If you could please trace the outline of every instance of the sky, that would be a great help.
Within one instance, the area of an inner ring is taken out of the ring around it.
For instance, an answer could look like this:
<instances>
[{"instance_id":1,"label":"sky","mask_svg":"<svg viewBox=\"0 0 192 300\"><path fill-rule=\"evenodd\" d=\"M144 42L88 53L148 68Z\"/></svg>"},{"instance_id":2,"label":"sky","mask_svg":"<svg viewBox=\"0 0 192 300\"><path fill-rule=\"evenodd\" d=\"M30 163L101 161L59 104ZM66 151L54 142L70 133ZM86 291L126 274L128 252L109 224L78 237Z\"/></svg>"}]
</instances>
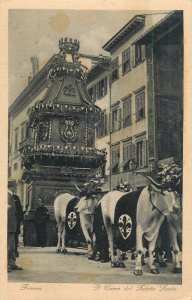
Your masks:
<instances>
[{"instance_id":1,"label":"sky","mask_svg":"<svg viewBox=\"0 0 192 300\"><path fill-rule=\"evenodd\" d=\"M106 55L110 55L102 49L102 46L128 22L134 15L144 13L139 11L105 11L65 10L23 10L15 10L9 10L9 82L9 104L10 106L28 84L28 77L32 71L32 67L30 59L31 56L38 56L40 68L49 60L52 55L59 52L58 42L61 37L66 37L77 38L80 42L80 53L97 55L101 54Z\"/></svg>"}]
</instances>

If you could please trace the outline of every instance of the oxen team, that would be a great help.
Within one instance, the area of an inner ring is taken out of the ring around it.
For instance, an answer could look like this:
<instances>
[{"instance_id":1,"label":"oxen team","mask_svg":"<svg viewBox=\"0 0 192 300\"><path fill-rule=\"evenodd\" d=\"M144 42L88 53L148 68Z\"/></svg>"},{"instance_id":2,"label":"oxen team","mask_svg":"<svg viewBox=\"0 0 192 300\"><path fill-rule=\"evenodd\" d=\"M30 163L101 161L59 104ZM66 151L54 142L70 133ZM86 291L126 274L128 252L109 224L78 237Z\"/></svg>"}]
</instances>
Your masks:
<instances>
[{"instance_id":1,"label":"oxen team","mask_svg":"<svg viewBox=\"0 0 192 300\"><path fill-rule=\"evenodd\" d=\"M144 243L143 245L144 239L148 244L149 259L148 260L150 272L158 275L159 271L155 263L154 252L157 244L161 237L159 233L162 224L166 217L167 223L167 231L169 232L170 242L172 248L174 268L174 273L181 273L181 267L179 257L180 249L178 245L178 235L181 235L182 226L181 221L182 216L181 211L181 197L176 190L170 187L165 187L163 188L155 182L152 178L148 177L150 184L142 190L137 201L136 212L136 259L134 273L136 275L142 275L142 258L145 252ZM111 267L125 267L120 250L117 243L115 241L117 227L115 225L115 212L118 202L125 193L117 190L108 192L103 196L99 198L97 195L97 189L92 188L83 193L77 186L77 188L80 193L78 202L75 208L79 214L81 227L87 243L89 256L92 255L96 240L94 229L94 214L95 210L99 205L101 208L103 221L107 234L109 244L111 261ZM77 196L66 193L57 197L54 203L55 217L57 222L58 232L58 237L57 252L67 253L65 243L65 227L67 215L67 206L73 199L77 198ZM131 190L127 193L136 193Z\"/></svg>"}]
</instances>

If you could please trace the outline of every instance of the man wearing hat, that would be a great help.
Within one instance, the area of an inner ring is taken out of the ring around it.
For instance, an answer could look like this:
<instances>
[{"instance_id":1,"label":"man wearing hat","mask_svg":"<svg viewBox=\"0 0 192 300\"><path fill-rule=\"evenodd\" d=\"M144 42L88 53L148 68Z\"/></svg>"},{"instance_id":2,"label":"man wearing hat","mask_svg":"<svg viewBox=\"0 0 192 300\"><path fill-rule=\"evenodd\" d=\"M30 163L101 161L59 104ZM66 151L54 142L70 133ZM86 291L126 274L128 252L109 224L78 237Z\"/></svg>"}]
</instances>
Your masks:
<instances>
[{"instance_id":1,"label":"man wearing hat","mask_svg":"<svg viewBox=\"0 0 192 300\"><path fill-rule=\"evenodd\" d=\"M15 247L15 235L17 228L16 210L13 196L13 192L10 190L14 188L15 182L10 180L8 183L8 207L7 226L7 244L8 252L7 256L8 262L8 272L10 272L13 270L23 270L22 268L17 265L16 266Z\"/></svg>"}]
</instances>

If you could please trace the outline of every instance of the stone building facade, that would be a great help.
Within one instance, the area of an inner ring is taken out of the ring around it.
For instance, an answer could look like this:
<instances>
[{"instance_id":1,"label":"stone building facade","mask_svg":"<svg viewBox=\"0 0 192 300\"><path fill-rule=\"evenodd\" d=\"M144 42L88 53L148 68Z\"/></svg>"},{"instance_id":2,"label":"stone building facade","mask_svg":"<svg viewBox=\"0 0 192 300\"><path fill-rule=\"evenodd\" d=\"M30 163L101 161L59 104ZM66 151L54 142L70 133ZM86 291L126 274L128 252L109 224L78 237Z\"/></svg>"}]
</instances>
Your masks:
<instances>
[{"instance_id":1,"label":"stone building facade","mask_svg":"<svg viewBox=\"0 0 192 300\"><path fill-rule=\"evenodd\" d=\"M107 115L108 125L103 138L97 136L96 143L101 143L111 147L107 158L109 162L108 174L110 187L112 189L122 182L126 181L135 189L140 188L148 183L143 174L154 172L159 163L174 160L182 165L182 155L183 77L183 19L182 12L178 11L174 11L170 13L162 15L138 15L133 18L102 47L111 55L111 65L108 71L101 70L101 66L94 67L95 76L90 76L89 83L89 92L92 94L93 87L98 85L103 76L105 76L107 72L108 86L107 94L102 99L94 98L102 109L108 106Z\"/></svg>"}]
</instances>

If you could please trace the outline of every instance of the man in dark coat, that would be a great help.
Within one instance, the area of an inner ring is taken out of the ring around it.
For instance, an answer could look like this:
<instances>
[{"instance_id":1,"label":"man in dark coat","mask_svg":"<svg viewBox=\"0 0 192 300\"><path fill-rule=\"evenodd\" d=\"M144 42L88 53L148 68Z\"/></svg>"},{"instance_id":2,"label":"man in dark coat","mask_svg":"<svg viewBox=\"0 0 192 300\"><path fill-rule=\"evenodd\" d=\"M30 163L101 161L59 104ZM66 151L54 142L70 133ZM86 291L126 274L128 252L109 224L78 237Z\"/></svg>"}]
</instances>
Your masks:
<instances>
[{"instance_id":1,"label":"man in dark coat","mask_svg":"<svg viewBox=\"0 0 192 300\"><path fill-rule=\"evenodd\" d=\"M8 208L7 227L7 244L8 252L7 256L8 262L8 272L10 272L13 270L22 270L22 268L16 265L15 248L15 235L17 228L16 210L14 201L13 194L9 189L8 191Z\"/></svg>"},{"instance_id":2,"label":"man in dark coat","mask_svg":"<svg viewBox=\"0 0 192 300\"><path fill-rule=\"evenodd\" d=\"M42 199L39 199L39 206L36 211L35 216L35 222L37 238L37 246L45 247L46 245L47 240L46 239L46 226L47 222L49 219L49 214L48 210L44 205L44 203Z\"/></svg>"},{"instance_id":3,"label":"man in dark coat","mask_svg":"<svg viewBox=\"0 0 192 300\"><path fill-rule=\"evenodd\" d=\"M20 233L21 221L22 223L24 219L24 215L20 199L17 195L13 195L16 211L16 215L17 225L15 235L15 256L18 257L19 257L18 246L19 235Z\"/></svg>"}]
</instances>

